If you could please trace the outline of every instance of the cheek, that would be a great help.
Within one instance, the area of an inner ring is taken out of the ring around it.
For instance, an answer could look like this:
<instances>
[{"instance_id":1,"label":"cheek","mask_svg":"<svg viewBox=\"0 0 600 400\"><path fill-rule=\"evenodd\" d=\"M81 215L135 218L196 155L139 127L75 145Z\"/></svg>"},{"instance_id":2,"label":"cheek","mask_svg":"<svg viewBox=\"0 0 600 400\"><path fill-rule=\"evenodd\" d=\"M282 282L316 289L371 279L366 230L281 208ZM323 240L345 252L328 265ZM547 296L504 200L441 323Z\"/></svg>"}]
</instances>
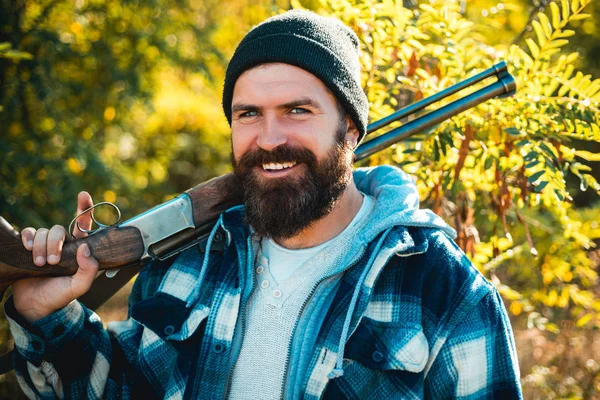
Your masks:
<instances>
[{"instance_id":1,"label":"cheek","mask_svg":"<svg viewBox=\"0 0 600 400\"><path fill-rule=\"evenodd\" d=\"M253 141L252 137L249 133L242 130L238 129L236 130L232 130L232 135L231 137L233 154L236 160L237 160L250 149L252 141Z\"/></svg>"}]
</instances>

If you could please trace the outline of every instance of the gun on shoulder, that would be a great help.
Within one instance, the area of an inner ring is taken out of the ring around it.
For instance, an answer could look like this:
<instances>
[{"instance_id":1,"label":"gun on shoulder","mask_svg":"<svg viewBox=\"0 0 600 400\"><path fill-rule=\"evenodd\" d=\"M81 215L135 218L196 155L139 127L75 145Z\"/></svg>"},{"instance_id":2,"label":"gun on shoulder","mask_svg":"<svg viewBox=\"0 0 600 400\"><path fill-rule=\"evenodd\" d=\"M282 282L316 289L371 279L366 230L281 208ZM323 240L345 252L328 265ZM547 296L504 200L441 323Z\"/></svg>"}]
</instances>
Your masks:
<instances>
[{"instance_id":1,"label":"gun on shoulder","mask_svg":"<svg viewBox=\"0 0 600 400\"><path fill-rule=\"evenodd\" d=\"M76 249L83 243L87 243L93 256L99 261L100 269L108 270L143 264L153 260L169 258L199 243L205 239L220 214L229 208L243 203L242 187L236 176L229 173L193 187L178 197L141 214L123 223L100 229L87 237L65 243L60 263L40 268L33 263L31 252L23 246L19 235L6 220L0 217L0 290L2 294L13 282L27 278L73 275L77 270ZM400 126L370 140L358 147L355 153L357 162L377 152L434 126L451 117L492 98L510 96L516 91L515 79L507 72L507 63L501 62L472 77L458 83L434 95L406 107L368 126L369 133L380 129L395 121L405 118L422 110L426 107L490 77L496 77L497 81L466 96L409 121Z\"/></svg>"}]
</instances>

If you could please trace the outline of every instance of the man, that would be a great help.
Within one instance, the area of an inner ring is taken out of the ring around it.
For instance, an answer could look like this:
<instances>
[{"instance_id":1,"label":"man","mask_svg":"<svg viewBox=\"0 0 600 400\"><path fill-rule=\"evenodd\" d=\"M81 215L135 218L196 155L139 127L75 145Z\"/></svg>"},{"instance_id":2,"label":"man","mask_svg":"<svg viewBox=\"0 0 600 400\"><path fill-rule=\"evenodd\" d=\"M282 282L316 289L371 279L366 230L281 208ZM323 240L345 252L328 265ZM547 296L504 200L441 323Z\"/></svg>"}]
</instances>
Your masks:
<instances>
[{"instance_id":1,"label":"man","mask_svg":"<svg viewBox=\"0 0 600 400\"><path fill-rule=\"evenodd\" d=\"M193 247L174 260L154 263L142 269L130 297L129 319L103 327L97 316L74 300L89 289L98 267L85 244L78 250L79 271L72 277L21 281L13 285L13 297L5 306L17 348L16 371L24 393L33 398L230 398L234 399L361 398L520 398L519 373L511 328L499 295L450 239L456 234L432 212L419 210L415 184L402 172L390 166L352 171L353 150L366 133L368 102L361 89L357 36L340 22L303 11L292 11L269 19L252 30L239 45L228 68L223 95L223 107L232 129L232 162L244 186L245 205L223 212L205 247ZM26 228L21 234L37 265L58 263L65 232L61 226L49 230ZM79 210L92 204L88 194L79 196Z\"/></svg>"}]
</instances>

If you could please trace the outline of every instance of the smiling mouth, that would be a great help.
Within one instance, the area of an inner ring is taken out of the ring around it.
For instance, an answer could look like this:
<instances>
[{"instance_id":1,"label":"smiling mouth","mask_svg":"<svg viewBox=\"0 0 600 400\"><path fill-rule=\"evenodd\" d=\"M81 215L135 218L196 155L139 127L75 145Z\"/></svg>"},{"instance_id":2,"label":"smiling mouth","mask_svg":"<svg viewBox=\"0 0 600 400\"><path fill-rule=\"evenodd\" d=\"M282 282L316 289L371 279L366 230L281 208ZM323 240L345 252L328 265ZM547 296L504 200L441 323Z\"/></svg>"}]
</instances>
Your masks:
<instances>
[{"instance_id":1,"label":"smiling mouth","mask_svg":"<svg viewBox=\"0 0 600 400\"><path fill-rule=\"evenodd\" d=\"M294 162L274 163L268 163L262 164L262 167L264 171L271 172L281 171L285 170L290 169L297 165L297 162L293 161Z\"/></svg>"}]
</instances>

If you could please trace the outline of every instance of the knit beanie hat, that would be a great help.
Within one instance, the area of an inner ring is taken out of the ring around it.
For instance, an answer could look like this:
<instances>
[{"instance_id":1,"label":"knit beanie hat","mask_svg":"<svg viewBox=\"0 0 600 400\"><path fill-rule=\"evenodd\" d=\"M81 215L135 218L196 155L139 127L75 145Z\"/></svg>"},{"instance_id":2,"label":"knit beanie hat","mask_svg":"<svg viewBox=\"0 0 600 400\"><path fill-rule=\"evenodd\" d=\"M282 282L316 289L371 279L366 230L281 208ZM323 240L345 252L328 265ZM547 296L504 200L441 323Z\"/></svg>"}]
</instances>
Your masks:
<instances>
[{"instance_id":1,"label":"knit beanie hat","mask_svg":"<svg viewBox=\"0 0 600 400\"><path fill-rule=\"evenodd\" d=\"M230 62L226 73L222 101L224 112L230 124L232 117L231 109L234 86L236 81L243 72L260 64L280 62L299 67L311 73L321 80L331 91L351 117L359 131L359 142L365 136L368 117L368 102L360 84L359 42L356 34L339 20L320 16L312 12L300 10L293 10L270 18L253 28L239 44Z\"/></svg>"}]
</instances>

